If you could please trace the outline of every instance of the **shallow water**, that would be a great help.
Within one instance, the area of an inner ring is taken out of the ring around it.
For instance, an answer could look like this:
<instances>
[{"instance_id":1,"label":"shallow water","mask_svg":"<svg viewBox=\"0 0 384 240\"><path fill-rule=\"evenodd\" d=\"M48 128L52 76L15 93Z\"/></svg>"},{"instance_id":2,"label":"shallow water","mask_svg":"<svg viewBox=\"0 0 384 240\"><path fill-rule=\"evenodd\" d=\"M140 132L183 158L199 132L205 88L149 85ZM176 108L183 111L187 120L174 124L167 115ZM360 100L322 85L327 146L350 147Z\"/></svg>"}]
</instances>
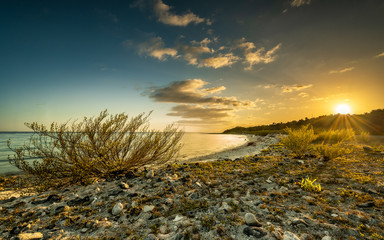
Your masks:
<instances>
[{"instance_id":1,"label":"shallow water","mask_svg":"<svg viewBox=\"0 0 384 240\"><path fill-rule=\"evenodd\" d=\"M183 147L180 152L178 159L182 160L186 160L190 158L195 157L202 156L232 148L239 146L245 143L247 139L246 136L240 135L213 134L195 133L185 133L181 141ZM28 142L28 139L33 135L30 133L0 133L0 175L2 174L18 172L18 169L10 165L8 161L8 155L12 155L13 153L7 146L7 140L11 138L11 145L14 147L19 147Z\"/></svg>"}]
</instances>

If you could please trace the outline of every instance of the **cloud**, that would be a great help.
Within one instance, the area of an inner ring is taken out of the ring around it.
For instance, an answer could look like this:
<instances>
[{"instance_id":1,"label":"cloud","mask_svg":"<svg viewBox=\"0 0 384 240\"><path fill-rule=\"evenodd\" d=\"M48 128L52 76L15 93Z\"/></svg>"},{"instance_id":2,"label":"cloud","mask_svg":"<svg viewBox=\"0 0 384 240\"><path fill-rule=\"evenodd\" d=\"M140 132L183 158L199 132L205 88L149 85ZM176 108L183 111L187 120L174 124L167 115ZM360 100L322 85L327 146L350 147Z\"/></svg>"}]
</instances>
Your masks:
<instances>
[{"instance_id":1,"label":"cloud","mask_svg":"<svg viewBox=\"0 0 384 240\"><path fill-rule=\"evenodd\" d=\"M219 93L224 90L226 90L226 87L222 86L218 86L220 87L215 87L204 89L203 90L203 91L208 93L211 94L215 93Z\"/></svg>"},{"instance_id":2,"label":"cloud","mask_svg":"<svg viewBox=\"0 0 384 240\"><path fill-rule=\"evenodd\" d=\"M209 107L198 105L187 105L181 104L183 105L179 105L172 107L171 111L173 112L166 114L169 116L179 116L183 118L189 118L210 119L216 119L225 118L230 116L232 116L228 113L234 110L233 108L219 108Z\"/></svg>"},{"instance_id":3,"label":"cloud","mask_svg":"<svg viewBox=\"0 0 384 240\"><path fill-rule=\"evenodd\" d=\"M214 50L205 45L206 43L203 39L204 43L199 46L191 46L183 44L179 46L180 50L182 51L184 55L184 59L191 65L198 65L201 57L204 54L209 54L214 52Z\"/></svg>"},{"instance_id":4,"label":"cloud","mask_svg":"<svg viewBox=\"0 0 384 240\"><path fill-rule=\"evenodd\" d=\"M311 2L311 0L291 0L293 1L289 4L293 7L299 7L303 5L309 5Z\"/></svg>"},{"instance_id":5,"label":"cloud","mask_svg":"<svg viewBox=\"0 0 384 240\"><path fill-rule=\"evenodd\" d=\"M159 60L162 61L166 60L169 56L174 58L178 56L177 55L178 51L176 49L172 48L164 48L164 43L161 38L162 37L156 37L146 42L140 43L138 46L138 51L140 55L145 55L150 56ZM123 45L131 44L128 40L127 44L124 43L123 41Z\"/></svg>"},{"instance_id":6,"label":"cloud","mask_svg":"<svg viewBox=\"0 0 384 240\"><path fill-rule=\"evenodd\" d=\"M380 58L378 57L384 57L384 52L383 52L379 54L374 57Z\"/></svg>"},{"instance_id":7,"label":"cloud","mask_svg":"<svg viewBox=\"0 0 384 240\"><path fill-rule=\"evenodd\" d=\"M164 24L175 26L186 26L191 23L197 24L201 23L206 22L210 25L210 22L203 18L199 17L193 13L191 12L186 13L182 15L177 15L171 12L171 7L162 2L162 0L156 0L153 7L155 15L157 16L159 22L163 23Z\"/></svg>"},{"instance_id":8,"label":"cloud","mask_svg":"<svg viewBox=\"0 0 384 240\"><path fill-rule=\"evenodd\" d=\"M211 97L207 96L210 89L212 92L212 88L205 89L203 87L208 84L208 83L200 79L188 79L188 80L173 82L169 86L161 88L157 88L152 91L148 96L158 102L180 103L189 104L221 105L226 105L236 107L245 107L252 106L253 103L249 101L241 101L234 97L219 97L215 96ZM222 89L225 87L218 87Z\"/></svg>"},{"instance_id":9,"label":"cloud","mask_svg":"<svg viewBox=\"0 0 384 240\"><path fill-rule=\"evenodd\" d=\"M236 62L239 58L235 56L231 53L227 53L229 54L219 54L218 56L214 57L210 57L205 59L201 59L199 66L210 67L214 68L215 69L227 66L230 66Z\"/></svg>"},{"instance_id":10,"label":"cloud","mask_svg":"<svg viewBox=\"0 0 384 240\"><path fill-rule=\"evenodd\" d=\"M288 93L292 92L299 91L309 88L313 86L312 84L304 85L300 85L294 84L296 85L289 85L280 87L282 88L282 93Z\"/></svg>"},{"instance_id":11,"label":"cloud","mask_svg":"<svg viewBox=\"0 0 384 240\"><path fill-rule=\"evenodd\" d=\"M343 73L354 70L354 67L349 67L339 70L333 70L329 71L329 74Z\"/></svg>"},{"instance_id":12,"label":"cloud","mask_svg":"<svg viewBox=\"0 0 384 240\"><path fill-rule=\"evenodd\" d=\"M246 64L250 65L244 69L247 70L252 70L253 65L255 65L261 63L267 64L273 62L277 57L275 53L279 50L282 44L280 43L268 51L266 51L264 47L257 49L256 48L255 44L251 42L244 42L245 39L240 40L243 41L237 47L245 49L245 53L244 55Z\"/></svg>"}]
</instances>

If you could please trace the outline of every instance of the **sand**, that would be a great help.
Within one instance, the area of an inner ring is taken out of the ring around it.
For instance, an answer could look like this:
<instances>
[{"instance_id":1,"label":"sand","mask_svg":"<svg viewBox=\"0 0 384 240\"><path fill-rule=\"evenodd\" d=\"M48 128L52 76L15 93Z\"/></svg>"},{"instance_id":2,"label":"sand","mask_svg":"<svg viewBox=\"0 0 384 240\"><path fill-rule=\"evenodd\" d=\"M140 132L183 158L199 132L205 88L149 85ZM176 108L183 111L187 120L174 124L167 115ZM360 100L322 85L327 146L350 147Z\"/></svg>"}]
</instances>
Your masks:
<instances>
[{"instance_id":1,"label":"sand","mask_svg":"<svg viewBox=\"0 0 384 240\"><path fill-rule=\"evenodd\" d=\"M181 162L184 162L213 161L221 159L228 159L235 160L236 158L240 158L253 155L258 154L264 149L271 145L276 143L280 141L280 135L257 136L255 135L246 135L248 139L247 143L244 144L238 147L211 154L188 159Z\"/></svg>"}]
</instances>

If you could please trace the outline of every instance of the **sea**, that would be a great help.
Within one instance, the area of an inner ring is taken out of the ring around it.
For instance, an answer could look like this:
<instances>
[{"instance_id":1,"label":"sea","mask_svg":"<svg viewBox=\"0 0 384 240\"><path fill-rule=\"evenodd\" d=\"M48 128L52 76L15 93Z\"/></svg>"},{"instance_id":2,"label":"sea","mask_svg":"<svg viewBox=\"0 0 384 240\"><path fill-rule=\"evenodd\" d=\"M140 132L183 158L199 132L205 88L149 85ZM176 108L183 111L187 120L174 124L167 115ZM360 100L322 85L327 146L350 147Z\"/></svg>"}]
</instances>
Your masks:
<instances>
[{"instance_id":1,"label":"sea","mask_svg":"<svg viewBox=\"0 0 384 240\"><path fill-rule=\"evenodd\" d=\"M195 133L185 133L181 141L183 146L179 153L178 160L185 161L191 158L208 155L216 152L220 152L229 149L242 145L247 142L247 137L243 135L221 134ZM19 169L11 165L8 160L8 156L15 154L7 147L7 141L10 140L12 148L20 147L27 143L33 133L25 133L17 132L13 133L7 132L0 132L0 175L19 173Z\"/></svg>"}]
</instances>

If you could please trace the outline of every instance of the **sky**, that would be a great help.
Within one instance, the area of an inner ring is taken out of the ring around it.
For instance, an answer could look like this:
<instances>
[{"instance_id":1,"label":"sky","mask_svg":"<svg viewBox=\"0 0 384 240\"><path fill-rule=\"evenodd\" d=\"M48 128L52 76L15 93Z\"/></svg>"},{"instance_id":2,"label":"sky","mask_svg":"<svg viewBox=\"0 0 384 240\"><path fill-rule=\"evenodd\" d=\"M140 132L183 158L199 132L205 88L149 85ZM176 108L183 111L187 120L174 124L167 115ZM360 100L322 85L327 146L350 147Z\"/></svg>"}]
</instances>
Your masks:
<instances>
[{"instance_id":1,"label":"sky","mask_svg":"<svg viewBox=\"0 0 384 240\"><path fill-rule=\"evenodd\" d=\"M182 1L172 0L129 0L58 1L0 0L0 131L24 131L29 129L23 123L38 122L46 125L54 122L63 123L97 115L106 108L110 114L125 113L132 117L144 112L153 111L150 118L151 128L162 129L168 124L175 123L187 132L219 132L237 126L252 126L334 114L338 104L345 104L351 108L350 113L360 114L384 107L384 0L241 0L237 1L207 0Z\"/></svg>"}]
</instances>

